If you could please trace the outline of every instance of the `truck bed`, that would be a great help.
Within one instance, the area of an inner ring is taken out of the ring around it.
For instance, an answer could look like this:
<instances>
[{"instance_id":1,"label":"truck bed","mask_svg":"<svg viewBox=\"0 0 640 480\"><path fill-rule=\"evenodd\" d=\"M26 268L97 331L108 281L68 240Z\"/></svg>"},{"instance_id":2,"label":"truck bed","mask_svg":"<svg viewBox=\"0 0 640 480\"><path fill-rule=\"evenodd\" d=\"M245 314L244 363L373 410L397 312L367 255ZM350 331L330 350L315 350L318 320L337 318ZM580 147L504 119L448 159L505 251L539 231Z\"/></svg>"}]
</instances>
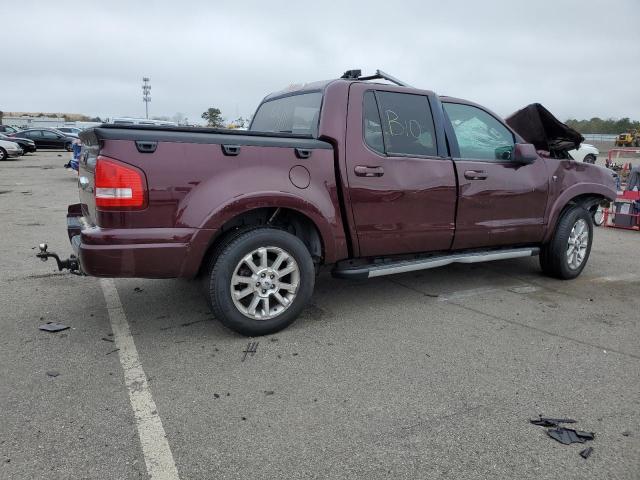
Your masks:
<instances>
[{"instance_id":1,"label":"truck bed","mask_svg":"<svg viewBox=\"0 0 640 480\"><path fill-rule=\"evenodd\" d=\"M123 250L142 252L146 249L161 258L163 254L174 264L158 267L157 261L131 261L131 274L146 276L194 276L207 247L229 220L238 214L250 210L284 208L304 212L316 223L325 242L325 253L329 259L344 257L346 250L335 176L332 145L307 135L187 127L102 125L82 132L83 150L79 163L80 209L84 223L90 227L82 231L83 248L110 243ZM95 166L99 156L134 168L144 176L146 203L141 209L110 209L96 208ZM108 275L107 257L99 274ZM144 271L154 265L155 271Z\"/></svg>"}]
</instances>

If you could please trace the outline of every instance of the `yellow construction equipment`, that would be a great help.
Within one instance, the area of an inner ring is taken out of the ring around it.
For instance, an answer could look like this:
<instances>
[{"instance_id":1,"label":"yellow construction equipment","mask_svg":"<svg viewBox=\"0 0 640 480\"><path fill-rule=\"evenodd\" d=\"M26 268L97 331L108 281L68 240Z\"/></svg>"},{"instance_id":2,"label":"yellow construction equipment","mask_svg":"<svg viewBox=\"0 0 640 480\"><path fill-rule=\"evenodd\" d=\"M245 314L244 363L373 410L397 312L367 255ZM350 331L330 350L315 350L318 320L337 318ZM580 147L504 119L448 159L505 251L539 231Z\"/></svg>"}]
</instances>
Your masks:
<instances>
[{"instance_id":1,"label":"yellow construction equipment","mask_svg":"<svg viewBox=\"0 0 640 480\"><path fill-rule=\"evenodd\" d=\"M631 129L630 131L622 133L617 136L615 140L615 147L636 146L636 147L640 146L640 133L635 129Z\"/></svg>"}]
</instances>

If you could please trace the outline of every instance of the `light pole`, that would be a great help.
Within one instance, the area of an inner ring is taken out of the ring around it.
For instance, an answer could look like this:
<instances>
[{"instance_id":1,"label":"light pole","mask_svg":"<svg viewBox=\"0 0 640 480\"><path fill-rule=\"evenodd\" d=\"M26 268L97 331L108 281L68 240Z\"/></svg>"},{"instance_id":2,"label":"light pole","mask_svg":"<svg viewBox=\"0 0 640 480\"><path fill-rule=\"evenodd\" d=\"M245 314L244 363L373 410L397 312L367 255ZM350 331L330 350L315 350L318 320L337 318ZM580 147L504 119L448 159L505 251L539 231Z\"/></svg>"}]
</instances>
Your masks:
<instances>
[{"instance_id":1,"label":"light pole","mask_svg":"<svg viewBox=\"0 0 640 480\"><path fill-rule=\"evenodd\" d=\"M148 119L149 118L148 113L148 104L151 100L150 90L151 92L150 78L148 77L143 77L143 83L142 87L143 95L143 100L145 103L146 118Z\"/></svg>"}]
</instances>

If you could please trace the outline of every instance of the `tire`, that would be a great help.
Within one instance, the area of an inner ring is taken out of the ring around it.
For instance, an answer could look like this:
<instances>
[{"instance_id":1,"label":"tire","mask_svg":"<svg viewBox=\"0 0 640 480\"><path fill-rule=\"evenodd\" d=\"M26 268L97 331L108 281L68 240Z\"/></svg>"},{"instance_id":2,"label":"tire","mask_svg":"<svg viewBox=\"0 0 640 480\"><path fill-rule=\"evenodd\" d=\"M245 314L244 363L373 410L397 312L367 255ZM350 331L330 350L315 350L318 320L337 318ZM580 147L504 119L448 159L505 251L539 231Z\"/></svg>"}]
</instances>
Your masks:
<instances>
[{"instance_id":1,"label":"tire","mask_svg":"<svg viewBox=\"0 0 640 480\"><path fill-rule=\"evenodd\" d=\"M593 221L594 225L599 226L603 225L605 220L604 207L600 206L598 206L596 210L593 213Z\"/></svg>"},{"instance_id":2,"label":"tire","mask_svg":"<svg viewBox=\"0 0 640 480\"><path fill-rule=\"evenodd\" d=\"M550 242L542 247L540 254L540 264L544 273L549 276L564 280L576 278L582 271L588 262L593 240L593 223L591 214L583 208L578 206L573 206L565 211L558 222L556 229ZM580 246L576 251L575 244L569 242L580 242ZM588 234L585 239L584 233Z\"/></svg>"},{"instance_id":3,"label":"tire","mask_svg":"<svg viewBox=\"0 0 640 480\"><path fill-rule=\"evenodd\" d=\"M6 150L4 148L0 147L0 161L3 161L7 159L8 157Z\"/></svg>"},{"instance_id":4,"label":"tire","mask_svg":"<svg viewBox=\"0 0 640 480\"><path fill-rule=\"evenodd\" d=\"M301 240L288 232L274 228L262 227L238 232L229 236L210 258L206 280L208 287L207 295L213 314L228 328L246 336L258 336L274 333L285 328L295 321L312 296L315 280L315 268L309 251ZM237 278L247 279L239 282ZM282 262L275 266L276 261Z\"/></svg>"},{"instance_id":5,"label":"tire","mask_svg":"<svg viewBox=\"0 0 640 480\"><path fill-rule=\"evenodd\" d=\"M596 160L596 156L593 154L589 154L584 157L583 162L591 164L595 164Z\"/></svg>"},{"instance_id":6,"label":"tire","mask_svg":"<svg viewBox=\"0 0 640 480\"><path fill-rule=\"evenodd\" d=\"M71 143L67 143L64 145L64 149L68 152L71 152L72 150L72 145Z\"/></svg>"}]
</instances>

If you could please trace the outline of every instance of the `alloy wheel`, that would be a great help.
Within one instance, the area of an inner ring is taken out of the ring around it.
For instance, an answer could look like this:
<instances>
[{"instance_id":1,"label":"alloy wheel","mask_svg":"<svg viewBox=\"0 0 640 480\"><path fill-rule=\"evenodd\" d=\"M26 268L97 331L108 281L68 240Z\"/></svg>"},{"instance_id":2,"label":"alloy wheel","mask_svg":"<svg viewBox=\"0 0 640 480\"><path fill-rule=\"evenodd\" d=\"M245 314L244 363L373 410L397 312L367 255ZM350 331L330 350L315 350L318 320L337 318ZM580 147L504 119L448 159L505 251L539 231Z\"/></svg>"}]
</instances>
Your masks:
<instances>
[{"instance_id":1,"label":"alloy wheel","mask_svg":"<svg viewBox=\"0 0 640 480\"><path fill-rule=\"evenodd\" d=\"M276 317L286 310L295 300L300 281L300 269L293 256L281 248L272 246L258 248L243 257L236 266L230 283L231 295L235 306L246 317L257 320L266 320Z\"/></svg>"},{"instance_id":2,"label":"alloy wheel","mask_svg":"<svg viewBox=\"0 0 640 480\"><path fill-rule=\"evenodd\" d=\"M566 255L569 268L576 270L582 265L586 255L589 242L589 228L586 222L582 217L575 222L569 235Z\"/></svg>"}]
</instances>

